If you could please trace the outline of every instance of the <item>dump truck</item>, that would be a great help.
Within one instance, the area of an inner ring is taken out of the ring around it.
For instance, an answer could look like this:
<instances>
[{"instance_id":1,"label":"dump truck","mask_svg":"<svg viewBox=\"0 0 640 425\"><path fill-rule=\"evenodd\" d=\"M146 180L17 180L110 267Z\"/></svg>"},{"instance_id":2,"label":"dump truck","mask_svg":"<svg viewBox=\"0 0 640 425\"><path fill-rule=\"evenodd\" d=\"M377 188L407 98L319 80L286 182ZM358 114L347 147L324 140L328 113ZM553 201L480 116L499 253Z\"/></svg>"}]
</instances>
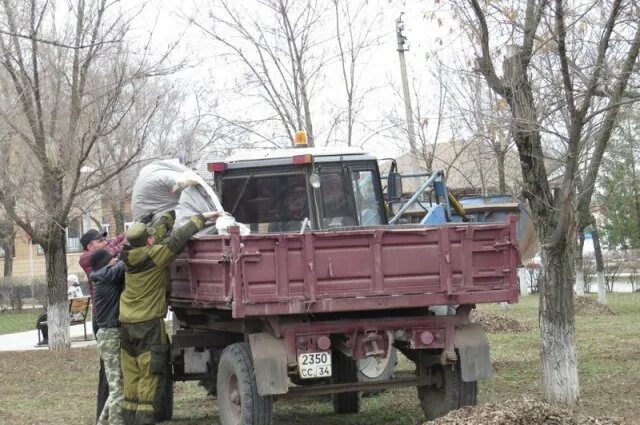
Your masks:
<instances>
[{"instance_id":1,"label":"dump truck","mask_svg":"<svg viewBox=\"0 0 640 425\"><path fill-rule=\"evenodd\" d=\"M442 172L431 178L446 209L442 224L389 224L386 194L397 190L397 178L383 189L377 158L358 149L296 148L266 151L254 151L207 165L224 209L252 230L243 236L238 227L230 227L227 235L206 235L193 237L184 253L171 266L170 306L175 318L170 364L173 381L201 380L216 397L222 425L271 425L274 401L292 397L330 395L335 414L359 412L362 392L414 386L426 418L433 419L457 408L477 403L477 381L491 376L489 345L481 326L469 322L469 315L478 303L518 302L517 269L519 261L515 215L494 223L454 222ZM398 350L415 364L415 372L362 379L363 362L373 367L389 360L389 353ZM170 417L171 396L167 394L166 417Z\"/></svg>"}]
</instances>

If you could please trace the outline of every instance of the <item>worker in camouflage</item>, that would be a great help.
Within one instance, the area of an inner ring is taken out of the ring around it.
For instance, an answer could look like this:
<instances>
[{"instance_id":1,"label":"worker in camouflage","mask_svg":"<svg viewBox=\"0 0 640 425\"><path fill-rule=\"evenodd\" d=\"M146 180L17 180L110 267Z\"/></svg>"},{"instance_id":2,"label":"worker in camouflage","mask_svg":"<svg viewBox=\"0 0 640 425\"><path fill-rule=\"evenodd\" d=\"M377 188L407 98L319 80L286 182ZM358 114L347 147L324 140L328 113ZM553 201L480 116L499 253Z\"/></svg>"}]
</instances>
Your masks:
<instances>
[{"instance_id":1,"label":"worker in camouflage","mask_svg":"<svg viewBox=\"0 0 640 425\"><path fill-rule=\"evenodd\" d=\"M122 408L124 400L123 383L120 358L121 342L121 333L119 328L101 328L98 330L97 343L98 350L105 366L105 372L109 388L109 395L107 401L99 419L97 425L125 425Z\"/></svg>"},{"instance_id":2,"label":"worker in camouflage","mask_svg":"<svg viewBox=\"0 0 640 425\"><path fill-rule=\"evenodd\" d=\"M174 230L170 236L160 241L156 241L157 230L142 223L136 223L130 226L126 233L128 244L124 247L121 256L126 268L125 279L125 288L120 299L120 321L122 325L122 340L121 357L124 382L124 399L123 410L126 423L140 425L154 424L167 418L165 411L165 398L169 368L169 342L164 322L168 309L167 297L169 286L170 262L183 251L190 237L203 228L206 221L215 219L221 214L217 212L207 212L192 217L186 224ZM170 220L165 216L162 220L168 225Z\"/></svg>"},{"instance_id":3,"label":"worker in camouflage","mask_svg":"<svg viewBox=\"0 0 640 425\"><path fill-rule=\"evenodd\" d=\"M95 314L94 318L98 328L96 336L98 353L104 365L105 373L109 389L109 394L98 420L97 425L125 425L122 409L124 399L123 390L123 383L120 358L121 344L121 332L119 318L119 300L124 284L124 276L125 270L124 263L117 261L109 251L102 249L95 250L90 259L90 266L93 271L90 275L93 285Z\"/></svg>"}]
</instances>

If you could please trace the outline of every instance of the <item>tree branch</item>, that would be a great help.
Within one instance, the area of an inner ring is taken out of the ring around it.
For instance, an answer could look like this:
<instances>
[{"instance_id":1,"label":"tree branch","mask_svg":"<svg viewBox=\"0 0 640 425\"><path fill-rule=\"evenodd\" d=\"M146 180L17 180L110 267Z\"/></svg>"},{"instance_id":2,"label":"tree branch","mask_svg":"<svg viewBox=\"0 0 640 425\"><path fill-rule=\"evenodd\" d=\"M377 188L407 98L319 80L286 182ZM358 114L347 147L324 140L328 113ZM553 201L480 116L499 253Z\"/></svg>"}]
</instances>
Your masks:
<instances>
[{"instance_id":1,"label":"tree branch","mask_svg":"<svg viewBox=\"0 0 640 425\"><path fill-rule=\"evenodd\" d=\"M39 43L67 49L74 50L92 48L108 44L115 44L122 43L124 40L111 40L88 44L73 45L51 40L44 39L31 35L22 34L4 30L0 30L0 34L4 34L13 37L29 40L36 43Z\"/></svg>"},{"instance_id":2,"label":"tree branch","mask_svg":"<svg viewBox=\"0 0 640 425\"><path fill-rule=\"evenodd\" d=\"M477 59L480 72L484 75L488 83L492 89L505 98L510 96L510 90L498 76L497 76L493 62L491 58L489 46L489 32L485 16L479 3L478 0L469 0L478 21L480 34L481 51L482 55Z\"/></svg>"}]
</instances>

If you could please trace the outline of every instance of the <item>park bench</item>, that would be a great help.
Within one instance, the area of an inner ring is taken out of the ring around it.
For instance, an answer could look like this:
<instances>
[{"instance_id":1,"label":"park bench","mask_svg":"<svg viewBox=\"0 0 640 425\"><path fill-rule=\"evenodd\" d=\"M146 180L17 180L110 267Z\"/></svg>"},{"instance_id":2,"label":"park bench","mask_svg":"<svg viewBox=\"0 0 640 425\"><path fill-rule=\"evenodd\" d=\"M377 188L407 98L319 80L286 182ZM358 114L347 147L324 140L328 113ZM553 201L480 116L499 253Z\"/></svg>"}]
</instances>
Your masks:
<instances>
[{"instance_id":1,"label":"park bench","mask_svg":"<svg viewBox=\"0 0 640 425\"><path fill-rule=\"evenodd\" d=\"M83 324L84 330L84 337L85 341L88 340L87 336L87 332L86 323L91 302L91 297L80 297L78 298L73 298L69 300L69 307L70 325Z\"/></svg>"},{"instance_id":2,"label":"park bench","mask_svg":"<svg viewBox=\"0 0 640 425\"><path fill-rule=\"evenodd\" d=\"M82 324L84 328L84 338L86 342L88 340L86 323L91 302L91 297L79 297L69 299L69 309L70 325ZM39 316L36 327L38 331L38 345L42 343L41 333L43 338L44 336L43 328L47 326L47 317L46 312Z\"/></svg>"}]
</instances>

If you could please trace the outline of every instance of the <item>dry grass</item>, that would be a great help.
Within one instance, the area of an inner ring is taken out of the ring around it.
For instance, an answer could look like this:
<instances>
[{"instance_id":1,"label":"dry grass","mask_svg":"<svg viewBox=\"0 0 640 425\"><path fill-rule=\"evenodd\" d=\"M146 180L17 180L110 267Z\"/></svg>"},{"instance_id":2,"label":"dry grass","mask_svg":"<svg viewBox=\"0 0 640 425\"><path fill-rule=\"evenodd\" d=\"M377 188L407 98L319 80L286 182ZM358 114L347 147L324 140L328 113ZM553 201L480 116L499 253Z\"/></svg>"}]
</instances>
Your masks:
<instances>
[{"instance_id":1,"label":"dry grass","mask_svg":"<svg viewBox=\"0 0 640 425\"><path fill-rule=\"evenodd\" d=\"M480 311L472 311L471 316L471 322L478 323L481 325L485 332L492 334L501 333L517 333L531 331L532 327L528 324L522 322L514 318L506 317L503 315L492 314Z\"/></svg>"},{"instance_id":2,"label":"dry grass","mask_svg":"<svg viewBox=\"0 0 640 425\"><path fill-rule=\"evenodd\" d=\"M0 424L13 425L32 424L71 425L93 423L97 377L97 356L93 347L62 353L39 351L16 353L0 353ZM619 418L622 423L635 424L640 416L640 354L640 294L610 294L609 298L614 316L576 317L576 324L580 362L581 404L577 410L582 415ZM499 314L519 321L531 327L530 331L519 333L499 333L489 335L494 363L494 378L480 383L479 403L504 403L508 400L528 396L535 400L540 398L539 363L537 325L537 297L527 297L511 310L503 311L498 306L483 306L481 310L490 314ZM418 404L415 388L386 391L381 395L364 399L362 413L355 415L334 415L327 399L304 399L281 401L276 404L276 425L290 425L301 423L308 425L375 425L379 424L416 425L425 422ZM170 423L183 425L218 424L215 400L195 383L176 383L175 419ZM412 365L405 359L401 359L399 367L407 370Z\"/></svg>"},{"instance_id":3,"label":"dry grass","mask_svg":"<svg viewBox=\"0 0 640 425\"><path fill-rule=\"evenodd\" d=\"M468 407L454 411L434 421L426 422L425 425L520 425L524 424L531 425L619 425L619 421L606 418L594 418L569 409L551 405L528 397L524 397L500 403L485 404L480 406Z\"/></svg>"}]
</instances>

